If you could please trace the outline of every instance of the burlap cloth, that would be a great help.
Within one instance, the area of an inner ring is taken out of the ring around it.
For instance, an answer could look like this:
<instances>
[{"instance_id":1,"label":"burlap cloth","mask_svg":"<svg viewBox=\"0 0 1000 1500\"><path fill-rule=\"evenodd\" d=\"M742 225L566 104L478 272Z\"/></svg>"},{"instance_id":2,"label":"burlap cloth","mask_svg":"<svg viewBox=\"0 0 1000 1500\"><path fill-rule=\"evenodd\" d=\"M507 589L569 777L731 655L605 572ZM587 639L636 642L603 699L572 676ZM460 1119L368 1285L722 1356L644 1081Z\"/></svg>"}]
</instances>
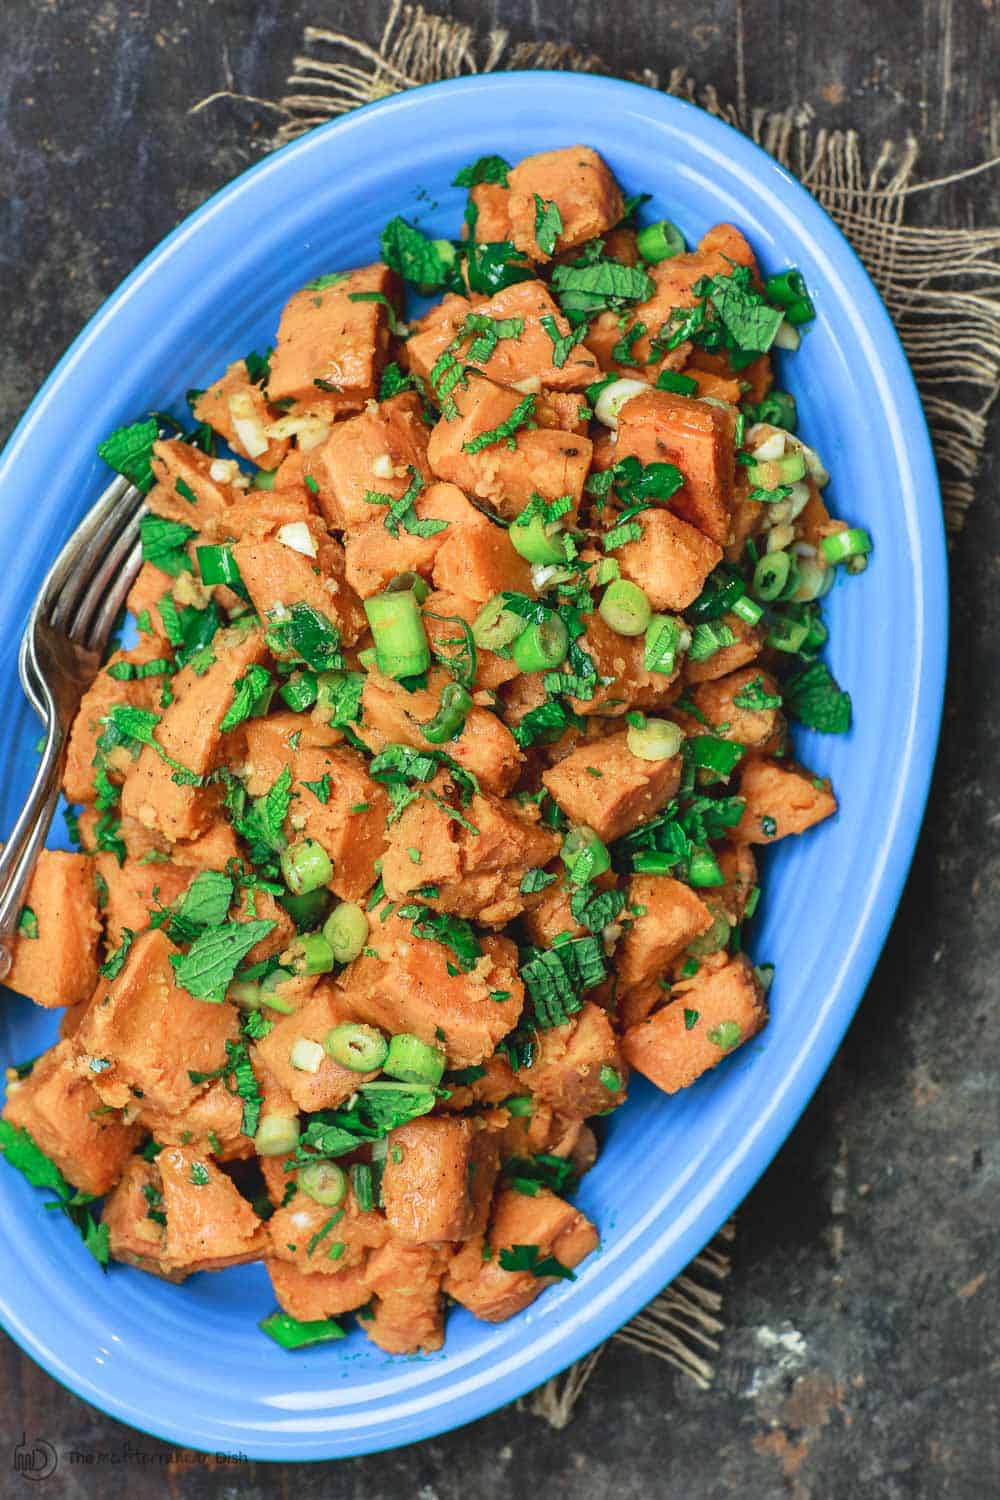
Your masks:
<instances>
[{"instance_id":1,"label":"burlap cloth","mask_svg":"<svg viewBox=\"0 0 1000 1500\"><path fill-rule=\"evenodd\" d=\"M839 225L866 265L894 321L918 384L939 465L946 527L956 533L973 498L989 412L1000 387L1000 228L911 227L906 214L915 194L927 194L959 178L1000 166L1000 156L945 178L923 181L916 177L917 140L883 142L873 163L866 164L857 132L815 129L808 106L768 112L751 106L744 96L726 104L712 86L696 87L683 66L672 70L664 83L652 69L628 77L695 103L746 133L794 173ZM352 108L416 85L483 71L544 68L603 73L613 72L596 54L583 54L571 44L517 40L501 29L478 34L468 25L392 0L379 47L323 27L307 27L281 99L249 101L273 111L279 122L269 145L275 147ZM721 1287L730 1271L734 1226L729 1223L677 1279L614 1337L667 1360L704 1388L709 1386L723 1328ZM599 1348L525 1399L527 1408L559 1428L565 1424L601 1353ZM230 85L194 106L197 111L223 99L247 99Z\"/></svg>"}]
</instances>

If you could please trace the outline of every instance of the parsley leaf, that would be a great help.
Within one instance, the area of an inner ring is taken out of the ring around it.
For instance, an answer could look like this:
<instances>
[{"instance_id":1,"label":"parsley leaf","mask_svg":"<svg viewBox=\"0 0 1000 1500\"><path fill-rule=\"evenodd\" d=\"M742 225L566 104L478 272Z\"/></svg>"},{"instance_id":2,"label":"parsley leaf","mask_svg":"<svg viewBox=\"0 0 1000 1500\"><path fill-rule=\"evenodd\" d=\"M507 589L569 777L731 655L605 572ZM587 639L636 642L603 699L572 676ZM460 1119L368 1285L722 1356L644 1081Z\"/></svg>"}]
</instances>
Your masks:
<instances>
[{"instance_id":1,"label":"parsley leaf","mask_svg":"<svg viewBox=\"0 0 1000 1500\"><path fill-rule=\"evenodd\" d=\"M169 959L175 969L175 982L195 998L216 1003L224 1002L226 989L233 977L239 963L256 943L265 937L276 925L273 920L256 920L244 923L228 922L199 936L186 955L172 954Z\"/></svg>"},{"instance_id":2,"label":"parsley leaf","mask_svg":"<svg viewBox=\"0 0 1000 1500\"><path fill-rule=\"evenodd\" d=\"M39 936L39 926L36 914L29 906L24 906L21 910L18 920L17 929L19 936L36 941Z\"/></svg>"},{"instance_id":3,"label":"parsley leaf","mask_svg":"<svg viewBox=\"0 0 1000 1500\"><path fill-rule=\"evenodd\" d=\"M184 549L187 542L197 534L195 529L185 524L147 513L140 521L140 531L143 559L176 578L183 571L193 571L191 561Z\"/></svg>"},{"instance_id":4,"label":"parsley leaf","mask_svg":"<svg viewBox=\"0 0 1000 1500\"><path fill-rule=\"evenodd\" d=\"M74 1189L57 1166L40 1148L28 1132L5 1120L0 1120L0 1151L11 1165L23 1175L31 1186L46 1188L56 1193L56 1206L69 1218L80 1234L85 1246L103 1268L109 1261L109 1233L107 1225L97 1223L87 1205L92 1201L92 1195Z\"/></svg>"},{"instance_id":5,"label":"parsley leaf","mask_svg":"<svg viewBox=\"0 0 1000 1500\"><path fill-rule=\"evenodd\" d=\"M513 1272L527 1272L538 1278L554 1277L567 1280L576 1280L575 1272L550 1255L542 1258L537 1245L519 1245L499 1250L499 1263L502 1269Z\"/></svg>"},{"instance_id":6,"label":"parsley leaf","mask_svg":"<svg viewBox=\"0 0 1000 1500\"><path fill-rule=\"evenodd\" d=\"M136 487L145 492L152 488L154 477L151 469L152 447L158 436L158 425L155 418L151 417L145 420L116 429L97 446L98 456L110 467L130 480Z\"/></svg>"},{"instance_id":7,"label":"parsley leaf","mask_svg":"<svg viewBox=\"0 0 1000 1500\"><path fill-rule=\"evenodd\" d=\"M220 731L224 734L252 716L255 707L262 696L271 685L271 673L265 668L258 665L251 665L244 674L236 679L233 685L232 701L220 724Z\"/></svg>"},{"instance_id":8,"label":"parsley leaf","mask_svg":"<svg viewBox=\"0 0 1000 1500\"><path fill-rule=\"evenodd\" d=\"M851 720L851 699L848 693L840 689L824 663L815 660L784 682L784 695L785 707L792 716L808 727L823 733L844 733L849 729Z\"/></svg>"},{"instance_id":9,"label":"parsley leaf","mask_svg":"<svg viewBox=\"0 0 1000 1500\"><path fill-rule=\"evenodd\" d=\"M328 804L331 792L331 779L329 773L325 773L319 780L313 781L305 780L301 783L312 792L321 803Z\"/></svg>"},{"instance_id":10,"label":"parsley leaf","mask_svg":"<svg viewBox=\"0 0 1000 1500\"><path fill-rule=\"evenodd\" d=\"M336 626L321 611L302 601L296 601L291 607L289 618L272 623L266 638L269 649L282 658L296 657L317 672L343 670L344 663L340 648L340 633Z\"/></svg>"},{"instance_id":11,"label":"parsley leaf","mask_svg":"<svg viewBox=\"0 0 1000 1500\"><path fill-rule=\"evenodd\" d=\"M492 183L507 187L508 174L511 169L510 163L498 155L487 155L477 159L474 163L460 169L453 181L452 185L469 189L482 183Z\"/></svg>"},{"instance_id":12,"label":"parsley leaf","mask_svg":"<svg viewBox=\"0 0 1000 1500\"><path fill-rule=\"evenodd\" d=\"M438 244L425 236L401 217L396 215L382 230L380 242L382 260L392 269L409 281L429 291L442 289L455 281L454 261L443 256Z\"/></svg>"},{"instance_id":13,"label":"parsley leaf","mask_svg":"<svg viewBox=\"0 0 1000 1500\"><path fill-rule=\"evenodd\" d=\"M549 257L553 256L558 236L563 230L563 223L559 208L555 202L543 200L539 194L534 193L535 215L534 225L536 242L543 256Z\"/></svg>"},{"instance_id":14,"label":"parsley leaf","mask_svg":"<svg viewBox=\"0 0 1000 1500\"><path fill-rule=\"evenodd\" d=\"M760 711L780 707L782 703L781 695L770 694L765 689L762 677L758 676L746 684L732 699L734 706L751 711Z\"/></svg>"}]
</instances>

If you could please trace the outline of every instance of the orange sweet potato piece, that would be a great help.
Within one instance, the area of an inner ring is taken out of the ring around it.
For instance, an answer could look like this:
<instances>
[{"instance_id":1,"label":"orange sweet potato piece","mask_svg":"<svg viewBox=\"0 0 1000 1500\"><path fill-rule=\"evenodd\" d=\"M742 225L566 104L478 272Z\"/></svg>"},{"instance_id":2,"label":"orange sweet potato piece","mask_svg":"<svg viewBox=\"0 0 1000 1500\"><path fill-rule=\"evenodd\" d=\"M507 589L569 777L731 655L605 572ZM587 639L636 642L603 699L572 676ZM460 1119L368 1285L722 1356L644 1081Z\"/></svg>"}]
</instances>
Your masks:
<instances>
[{"instance_id":1,"label":"orange sweet potato piece","mask_svg":"<svg viewBox=\"0 0 1000 1500\"><path fill-rule=\"evenodd\" d=\"M253 1044L252 1051L255 1060L260 1060L275 1083L289 1094L299 1108L310 1111L336 1107L345 1102L361 1083L373 1078L375 1074L360 1074L343 1067L326 1055L315 1072L304 1071L291 1063L291 1052L296 1041L302 1037L321 1044L332 1027L352 1018L341 994L328 983L320 983L300 1002L291 1014L273 1016L274 1026L267 1036Z\"/></svg>"},{"instance_id":2,"label":"orange sweet potato piece","mask_svg":"<svg viewBox=\"0 0 1000 1500\"><path fill-rule=\"evenodd\" d=\"M72 1040L61 1041L36 1060L28 1077L9 1079L3 1118L28 1133L40 1149L51 1158L74 1187L98 1197L107 1192L119 1178L140 1134L139 1126L124 1124L118 1112L102 1110L100 1099L89 1079L79 1075Z\"/></svg>"},{"instance_id":3,"label":"orange sweet potato piece","mask_svg":"<svg viewBox=\"0 0 1000 1500\"><path fill-rule=\"evenodd\" d=\"M296 1175L281 1171L280 1194L273 1194L281 1204L268 1223L271 1256L308 1277L341 1285L345 1273L362 1272L370 1253L386 1243L390 1233L384 1215L379 1210L360 1211L354 1192L350 1188L339 1206L343 1214L334 1225L328 1227L332 1209L319 1203L298 1188L284 1203L288 1183L296 1183ZM330 1260L329 1251L337 1244L344 1246L335 1259Z\"/></svg>"},{"instance_id":4,"label":"orange sweet potato piece","mask_svg":"<svg viewBox=\"0 0 1000 1500\"><path fill-rule=\"evenodd\" d=\"M419 726L431 719L437 710L442 686L452 679L443 670L433 669L428 675L428 687L411 693L397 683L374 672L368 672L362 695L362 720L357 733L375 754L388 744L397 743L423 749L433 748L425 738ZM447 754L460 766L476 775L484 789L503 796L514 785L524 760L509 730L493 713L475 706L469 713L459 737L448 743Z\"/></svg>"},{"instance_id":5,"label":"orange sweet potato piece","mask_svg":"<svg viewBox=\"0 0 1000 1500\"><path fill-rule=\"evenodd\" d=\"M504 518L512 518L523 510L534 492L551 501L569 493L573 498L572 520L579 503L590 462L592 445L589 438L555 429L523 425L512 435L513 447L501 439L470 453L467 447L510 420L519 404L531 399L471 373L466 386L457 385L452 393L459 414L450 420L443 415L432 431L426 455L433 473L486 502Z\"/></svg>"},{"instance_id":6,"label":"orange sweet potato piece","mask_svg":"<svg viewBox=\"0 0 1000 1500\"><path fill-rule=\"evenodd\" d=\"M361 602L346 579L344 549L331 538L317 535L314 539L315 555L310 557L290 547L279 539L239 543L231 550L254 606L263 622L298 603L309 605L337 628L345 644L353 644L368 627Z\"/></svg>"},{"instance_id":7,"label":"orange sweet potato piece","mask_svg":"<svg viewBox=\"0 0 1000 1500\"><path fill-rule=\"evenodd\" d=\"M251 460L264 470L273 471L281 464L288 451L288 440L271 438L264 430L277 419L279 413L268 405L262 386L251 382L245 361L241 359L229 365L222 379L213 383L199 395L193 407L195 421L207 423L234 451Z\"/></svg>"},{"instance_id":8,"label":"orange sweet potato piece","mask_svg":"<svg viewBox=\"0 0 1000 1500\"><path fill-rule=\"evenodd\" d=\"M696 527L663 509L651 509L636 518L642 532L641 538L618 547L614 553L622 576L644 589L654 610L684 610L700 595L706 579L722 558L722 548Z\"/></svg>"},{"instance_id":9,"label":"orange sweet potato piece","mask_svg":"<svg viewBox=\"0 0 1000 1500\"><path fill-rule=\"evenodd\" d=\"M38 935L32 938L24 928L14 937L12 966L5 982L14 990L47 1007L70 1005L87 999L97 983L98 947L101 929L97 910L93 860L88 856L43 849L26 893L25 908L35 915Z\"/></svg>"},{"instance_id":10,"label":"orange sweet potato piece","mask_svg":"<svg viewBox=\"0 0 1000 1500\"><path fill-rule=\"evenodd\" d=\"M173 679L174 701L164 712L154 733L165 754L197 776L211 771L221 747L223 721L233 701L236 681L252 666L260 663L267 654L262 631L240 632L229 643L217 636L213 643L214 661L200 677L193 666L186 667ZM173 781L174 768L150 746L145 746L125 777L121 802L122 814L170 841L195 838L209 826L219 802L218 788L180 785Z\"/></svg>"},{"instance_id":11,"label":"orange sweet potato piece","mask_svg":"<svg viewBox=\"0 0 1000 1500\"><path fill-rule=\"evenodd\" d=\"M109 670L121 663L141 664L167 653L163 639L149 637L141 639L137 647L129 651L115 651L85 692L71 729L63 777L64 792L69 802L93 802L96 796L94 759L97 753L97 742L106 727L102 721L113 705L122 704L149 709L157 703L163 678L151 677L123 681L113 676ZM113 752L105 768L112 782L120 782L129 762L127 753L123 751L118 759Z\"/></svg>"},{"instance_id":12,"label":"orange sweet potato piece","mask_svg":"<svg viewBox=\"0 0 1000 1500\"><path fill-rule=\"evenodd\" d=\"M444 1318L442 1282L449 1257L448 1248L441 1246L407 1244L391 1238L385 1245L370 1256L363 1274L365 1283L374 1297L371 1318L362 1320L361 1325L370 1339L387 1353L400 1354L435 1351L442 1346L444 1337Z\"/></svg>"},{"instance_id":13,"label":"orange sweet potato piece","mask_svg":"<svg viewBox=\"0 0 1000 1500\"><path fill-rule=\"evenodd\" d=\"M435 589L474 601L479 607L500 591L531 593L531 566L515 551L506 531L469 505L472 515L464 525L447 534L434 560L433 577Z\"/></svg>"},{"instance_id":14,"label":"orange sweet potato piece","mask_svg":"<svg viewBox=\"0 0 1000 1500\"><path fill-rule=\"evenodd\" d=\"M353 271L328 286L307 286L293 295L281 314L275 351L271 357L267 396L271 402L293 398L307 407L327 410L332 414L356 410L375 394L378 378L388 350L390 334L388 308L378 301L352 301L352 295L379 293L398 311L401 305L401 286L398 278L385 264L377 263Z\"/></svg>"},{"instance_id":15,"label":"orange sweet potato piece","mask_svg":"<svg viewBox=\"0 0 1000 1500\"><path fill-rule=\"evenodd\" d=\"M635 915L617 950L615 964L621 989L627 991L659 977L686 948L691 941L712 925L712 915L705 903L689 886L668 876L636 875L630 880L628 888L628 911L634 913L637 907L644 908L640 915Z\"/></svg>"},{"instance_id":16,"label":"orange sweet potato piece","mask_svg":"<svg viewBox=\"0 0 1000 1500\"><path fill-rule=\"evenodd\" d=\"M764 644L764 631L758 626L750 626L740 617L728 611L719 622L730 629L735 638L734 643L720 649L704 660L695 662L688 659L684 665L684 676L690 683L703 683L725 677L753 661L759 656Z\"/></svg>"},{"instance_id":17,"label":"orange sweet potato piece","mask_svg":"<svg viewBox=\"0 0 1000 1500\"><path fill-rule=\"evenodd\" d=\"M604 233L620 220L624 211L622 195L609 168L600 155L590 147L576 145L537 153L523 158L508 176L510 236L517 248L536 261L547 261L552 257L540 248L536 236L536 196L558 207L562 226L555 243L556 254Z\"/></svg>"},{"instance_id":18,"label":"orange sweet potato piece","mask_svg":"<svg viewBox=\"0 0 1000 1500\"><path fill-rule=\"evenodd\" d=\"M575 1207L545 1189L531 1198L506 1187L498 1193L486 1244L477 1238L468 1241L451 1262L445 1281L445 1292L480 1318L489 1322L502 1322L530 1304L554 1279L534 1276L530 1271L508 1271L500 1265L500 1252L521 1245L537 1245L539 1260L552 1254L562 1265L573 1269L600 1243L596 1229ZM488 1245L489 1259L483 1259Z\"/></svg>"},{"instance_id":19,"label":"orange sweet potato piece","mask_svg":"<svg viewBox=\"0 0 1000 1500\"><path fill-rule=\"evenodd\" d=\"M382 1198L389 1227L397 1239L416 1244L461 1240L476 1232L476 1219L481 1216L483 1229L499 1165L499 1148L496 1134L481 1128L476 1120L420 1117L390 1132L382 1180Z\"/></svg>"},{"instance_id":20,"label":"orange sweet potato piece","mask_svg":"<svg viewBox=\"0 0 1000 1500\"><path fill-rule=\"evenodd\" d=\"M627 1073L615 1034L605 1011L592 1001L587 1001L579 1013L566 1024L539 1031L536 1036L535 1058L530 1068L520 1070L518 1077L537 1098L548 1104L562 1116L581 1119L618 1106L624 1099Z\"/></svg>"},{"instance_id":21,"label":"orange sweet potato piece","mask_svg":"<svg viewBox=\"0 0 1000 1500\"><path fill-rule=\"evenodd\" d=\"M283 1310L301 1321L310 1321L334 1317L361 1307L369 1301L371 1293L359 1269L349 1269L334 1275L310 1275L294 1265L273 1256L266 1256L265 1261L276 1299Z\"/></svg>"},{"instance_id":22,"label":"orange sweet potato piece","mask_svg":"<svg viewBox=\"0 0 1000 1500\"><path fill-rule=\"evenodd\" d=\"M168 906L187 889L194 875L193 870L165 861L143 862L127 858L121 866L114 854L100 851L94 858L94 871L103 883L97 887L104 898L102 914L109 949L121 944L124 928L138 933L149 924L150 913L159 905ZM91 992L96 982L95 974Z\"/></svg>"},{"instance_id":23,"label":"orange sweet potato piece","mask_svg":"<svg viewBox=\"0 0 1000 1500\"><path fill-rule=\"evenodd\" d=\"M211 540L238 492L232 488L228 478L221 481L212 478L211 471L215 460L200 449L177 438L157 440L154 444L151 465L156 483L148 496L149 507L156 514L192 527Z\"/></svg>"},{"instance_id":24,"label":"orange sweet potato piece","mask_svg":"<svg viewBox=\"0 0 1000 1500\"><path fill-rule=\"evenodd\" d=\"M781 732L782 716L778 705L755 708L742 707L736 700L749 694L780 699L778 684L770 674L752 666L695 686L691 695L694 704L707 723L706 731L739 742L749 747L764 747Z\"/></svg>"},{"instance_id":25,"label":"orange sweet potato piece","mask_svg":"<svg viewBox=\"0 0 1000 1500\"><path fill-rule=\"evenodd\" d=\"M554 343L540 319L551 319L558 336L565 337L571 329L542 281L522 281L502 290L489 299L476 304L475 314L497 320L517 319L524 326L515 337L501 338L487 360L469 360L468 351L473 335L468 335L453 353L458 361L480 370L497 385L516 387L522 392L543 387L558 391L581 390L601 375L596 359L581 343L571 350L561 365L553 363ZM439 315L419 326L406 345L409 368L427 381L437 360L456 340L467 316L474 308L465 298L451 297L443 304Z\"/></svg>"},{"instance_id":26,"label":"orange sweet potato piece","mask_svg":"<svg viewBox=\"0 0 1000 1500\"><path fill-rule=\"evenodd\" d=\"M627 734L621 733L579 746L557 764L543 773L542 780L556 801L573 823L590 826L606 844L614 841L660 810L676 792L680 781L681 759L679 755L663 761L647 761L633 755L627 745Z\"/></svg>"},{"instance_id":27,"label":"orange sweet potato piece","mask_svg":"<svg viewBox=\"0 0 1000 1500\"><path fill-rule=\"evenodd\" d=\"M508 937L484 936L480 941L482 955L471 972L464 972L453 960L455 955L443 943L415 937L410 923L396 916L372 924L368 947L337 981L350 1015L390 1033L407 1032L445 1048L450 1066L460 1068L481 1063L493 1053L498 1042L515 1026L523 1004L523 986L518 975L516 947ZM507 999L490 999L490 993L507 992Z\"/></svg>"},{"instance_id":28,"label":"orange sweet potato piece","mask_svg":"<svg viewBox=\"0 0 1000 1500\"><path fill-rule=\"evenodd\" d=\"M647 671L644 664L644 641L642 637L626 637L612 630L597 610L585 616L585 630L578 643L592 659L598 679L589 699L571 699L571 706L580 714L611 718L621 716L633 708L658 708L670 702L677 694L678 668L671 674Z\"/></svg>"},{"instance_id":29,"label":"orange sweet potato piece","mask_svg":"<svg viewBox=\"0 0 1000 1500\"><path fill-rule=\"evenodd\" d=\"M112 1258L173 1282L182 1282L194 1267L184 1269L164 1266L161 1261L165 1236L165 1226L157 1219L150 1217L151 1213L162 1214L162 1207L154 1206L162 1201L159 1174L155 1166L137 1154L128 1159L119 1183L104 1201L100 1222L108 1229L110 1254Z\"/></svg>"},{"instance_id":30,"label":"orange sweet potato piece","mask_svg":"<svg viewBox=\"0 0 1000 1500\"><path fill-rule=\"evenodd\" d=\"M770 843L789 835L801 833L837 812L837 803L827 779L814 777L802 766L755 757L745 763L740 778L739 795L745 799L745 807L739 823L732 833L733 840L755 844Z\"/></svg>"},{"instance_id":31,"label":"orange sweet potato piece","mask_svg":"<svg viewBox=\"0 0 1000 1500\"><path fill-rule=\"evenodd\" d=\"M426 483L430 478L427 455L428 431L421 418L422 404L416 393L407 390L379 404L372 402L358 415L335 424L325 442L305 455L304 474L317 485L316 499L330 526L346 531L386 514L387 503L375 504L365 499L365 494L381 494L397 500L409 489L414 471Z\"/></svg>"},{"instance_id":32,"label":"orange sweet potato piece","mask_svg":"<svg viewBox=\"0 0 1000 1500\"><path fill-rule=\"evenodd\" d=\"M370 516L345 532L344 542L348 582L363 599L382 591L393 577L404 572L415 572L428 579L439 552L450 540L464 536L471 526L489 524L471 504L456 486L444 483L432 483L421 492L413 506L419 520L445 521L446 528L426 537L412 535L402 528L395 538L385 529L385 510L369 506Z\"/></svg>"},{"instance_id":33,"label":"orange sweet potato piece","mask_svg":"<svg viewBox=\"0 0 1000 1500\"><path fill-rule=\"evenodd\" d=\"M671 498L671 509L722 547L729 537L735 470L734 452L735 412L670 392L652 390L627 400L619 414L617 456L635 455L642 463L663 462L673 463L684 476L684 484Z\"/></svg>"},{"instance_id":34,"label":"orange sweet potato piece","mask_svg":"<svg viewBox=\"0 0 1000 1500\"><path fill-rule=\"evenodd\" d=\"M481 183L474 186L469 193L477 211L474 239L482 243L506 240L510 239L509 198L509 188L497 183ZM462 224L462 239L469 239L469 228L467 223Z\"/></svg>"},{"instance_id":35,"label":"orange sweet potato piece","mask_svg":"<svg viewBox=\"0 0 1000 1500\"><path fill-rule=\"evenodd\" d=\"M673 986L671 1001L642 1023L627 1030L622 1045L628 1062L666 1093L674 1093L723 1060L733 1048L757 1034L767 1021L767 1005L752 966L746 956L738 953L717 969L702 968L693 979ZM697 1013L692 1025L691 1012Z\"/></svg>"},{"instance_id":36,"label":"orange sweet potato piece","mask_svg":"<svg viewBox=\"0 0 1000 1500\"><path fill-rule=\"evenodd\" d=\"M238 1040L239 1024L233 1007L197 1000L175 984L170 956L178 951L160 928L143 933L134 942L117 978L100 983L75 1038L83 1075L89 1076L91 1059L108 1060L112 1066L93 1073L94 1086L104 1102L118 1109L140 1097L148 1107L178 1113L191 1104L203 1086L191 1083L188 1071L211 1072L226 1062L225 1042Z\"/></svg>"},{"instance_id":37,"label":"orange sweet potato piece","mask_svg":"<svg viewBox=\"0 0 1000 1500\"><path fill-rule=\"evenodd\" d=\"M295 754L293 788L297 796L288 819L294 833L319 842L329 855L334 866L329 886L343 900L357 900L369 890L376 880L376 863L385 849L385 827L390 804L384 787L369 777L364 757L354 750L339 747L334 749L306 748ZM321 790L329 789L325 803L308 782L319 783Z\"/></svg>"},{"instance_id":38,"label":"orange sweet potato piece","mask_svg":"<svg viewBox=\"0 0 1000 1500\"><path fill-rule=\"evenodd\" d=\"M159 1173L166 1224L161 1259L166 1267L190 1270L218 1269L261 1257L266 1244L266 1233L263 1224L229 1178L213 1162L190 1147L166 1146L157 1156L155 1165Z\"/></svg>"}]
</instances>

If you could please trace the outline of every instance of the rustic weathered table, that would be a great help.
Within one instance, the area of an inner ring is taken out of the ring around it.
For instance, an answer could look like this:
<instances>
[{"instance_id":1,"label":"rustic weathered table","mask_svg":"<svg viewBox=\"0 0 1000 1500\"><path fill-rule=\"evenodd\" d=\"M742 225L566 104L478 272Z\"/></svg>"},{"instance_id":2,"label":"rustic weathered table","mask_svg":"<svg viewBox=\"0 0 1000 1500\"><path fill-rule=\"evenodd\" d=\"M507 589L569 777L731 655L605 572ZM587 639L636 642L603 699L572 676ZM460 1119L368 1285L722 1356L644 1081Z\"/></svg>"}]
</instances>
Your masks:
<instances>
[{"instance_id":1,"label":"rustic weathered table","mask_svg":"<svg viewBox=\"0 0 1000 1500\"><path fill-rule=\"evenodd\" d=\"M818 1500L949 1496L980 1500L1000 1489L996 1395L996 1238L998 782L997 682L1000 678L996 445L953 559L953 665L941 754L919 853L888 947L842 1052L790 1140L743 1208L716 1387L703 1393L652 1357L612 1346L566 1431L556 1432L513 1408L423 1446L338 1466L220 1468L135 1434L73 1398L0 1337L0 1492L14 1496L30 1488L12 1466L17 1439L46 1438L64 1458L50 1485L71 1496L233 1495L442 1500L538 1490L582 1500L814 1497ZM188 106L225 83L249 95L276 96L307 20L377 39L384 8L358 0L6 0L0 67L0 199L4 359L0 372L0 435L8 431L57 356L124 274L177 220L254 159L270 119L247 104L223 104L192 118ZM600 52L614 69L687 67L696 80L765 107L807 102L821 124L856 127L870 146L911 131L920 136L923 175L949 173L997 153L996 62L1000 16L992 0L743 0L710 1L463 0L441 9L484 28L495 25ZM959 183L916 203L927 222L981 223L996 215L996 172ZM89 1464L69 1464L70 1449L94 1455Z\"/></svg>"}]
</instances>

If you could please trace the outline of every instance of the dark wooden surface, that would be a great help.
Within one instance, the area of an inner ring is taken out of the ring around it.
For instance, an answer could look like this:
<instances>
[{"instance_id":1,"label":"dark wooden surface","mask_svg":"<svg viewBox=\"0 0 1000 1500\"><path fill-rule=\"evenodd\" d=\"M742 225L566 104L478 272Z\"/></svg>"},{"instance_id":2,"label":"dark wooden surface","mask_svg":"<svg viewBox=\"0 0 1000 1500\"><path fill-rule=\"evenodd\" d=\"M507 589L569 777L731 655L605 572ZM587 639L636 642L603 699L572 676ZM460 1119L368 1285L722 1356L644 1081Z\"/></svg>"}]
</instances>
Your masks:
<instances>
[{"instance_id":1,"label":"dark wooden surface","mask_svg":"<svg viewBox=\"0 0 1000 1500\"><path fill-rule=\"evenodd\" d=\"M170 1456L62 1390L4 1338L0 1342L0 1493L14 1496L32 1487L11 1469L4 1435L46 1438L64 1457L72 1447L118 1455L127 1439L158 1461L61 1470L43 1484L70 1496L285 1496L364 1500L467 1500L470 1495L545 1491L575 1500L812 1497L816 1500L951 1496L983 1500L1000 1489L997 1412L997 972L997 690L999 655L997 466L990 457L970 519L953 552L953 664L941 754L918 858L882 961L840 1055L791 1138L743 1208L717 1384L705 1394L653 1359L617 1345L607 1353L569 1428L557 1434L514 1408L419 1447L336 1466L219 1468ZM248 104L222 104L192 118L188 106L225 83L254 96L277 94L307 20L378 39L383 6L315 0L5 0L0 58L0 289L7 356L0 367L0 434L8 431L59 353L132 265L205 196L256 159L269 117ZM491 0L459 0L450 14L599 51L615 69L687 67L696 80L763 106L809 104L821 124L857 127L868 146L915 132L925 176L954 172L997 152L996 57L1000 13L994 0L745 0L741 23L734 0ZM915 200L915 214L930 223L996 220L996 173Z\"/></svg>"}]
</instances>

